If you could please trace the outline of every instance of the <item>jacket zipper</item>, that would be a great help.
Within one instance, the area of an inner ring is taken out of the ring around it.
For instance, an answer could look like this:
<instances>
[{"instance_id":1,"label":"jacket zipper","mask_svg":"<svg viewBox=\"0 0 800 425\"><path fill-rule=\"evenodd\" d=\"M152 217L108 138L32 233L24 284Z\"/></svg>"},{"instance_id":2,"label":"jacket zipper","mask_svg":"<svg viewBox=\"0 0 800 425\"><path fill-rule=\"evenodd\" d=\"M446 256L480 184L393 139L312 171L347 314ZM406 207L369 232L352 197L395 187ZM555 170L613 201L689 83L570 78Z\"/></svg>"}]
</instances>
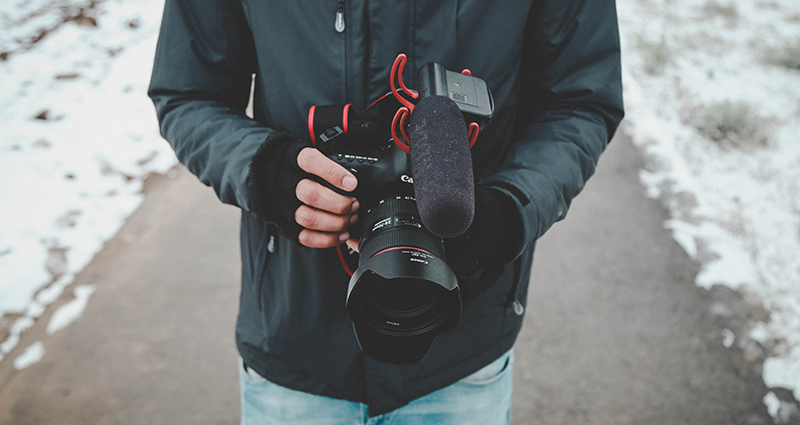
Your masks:
<instances>
[{"instance_id":1,"label":"jacket zipper","mask_svg":"<svg viewBox=\"0 0 800 425\"><path fill-rule=\"evenodd\" d=\"M335 30L339 33L343 33L345 29L344 6L345 0L338 0L336 13L335 26Z\"/></svg>"},{"instance_id":2,"label":"jacket zipper","mask_svg":"<svg viewBox=\"0 0 800 425\"><path fill-rule=\"evenodd\" d=\"M342 35L342 57L343 61L342 90L343 96L341 104L345 104L348 103L347 99L349 98L348 85L349 63L348 65L349 51L348 38L345 32L345 0L337 0L335 30Z\"/></svg>"}]
</instances>

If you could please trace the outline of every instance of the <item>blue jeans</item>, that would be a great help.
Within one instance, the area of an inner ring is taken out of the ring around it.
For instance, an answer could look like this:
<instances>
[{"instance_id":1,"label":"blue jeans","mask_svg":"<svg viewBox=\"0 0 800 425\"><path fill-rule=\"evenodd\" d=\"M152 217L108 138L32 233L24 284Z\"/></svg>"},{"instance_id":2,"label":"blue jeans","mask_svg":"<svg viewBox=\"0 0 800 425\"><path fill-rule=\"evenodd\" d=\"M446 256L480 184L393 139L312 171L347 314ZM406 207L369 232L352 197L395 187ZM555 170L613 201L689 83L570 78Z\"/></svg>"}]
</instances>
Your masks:
<instances>
[{"instance_id":1,"label":"blue jeans","mask_svg":"<svg viewBox=\"0 0 800 425\"><path fill-rule=\"evenodd\" d=\"M290 424L297 425L401 425L421 424L454 425L476 424L497 425L510 423L513 357L513 348L493 362L471 375L454 384L413 401L409 404L389 413L369 418L365 404L310 394L285 388L268 381L250 369L239 368L242 406L242 425Z\"/></svg>"}]
</instances>

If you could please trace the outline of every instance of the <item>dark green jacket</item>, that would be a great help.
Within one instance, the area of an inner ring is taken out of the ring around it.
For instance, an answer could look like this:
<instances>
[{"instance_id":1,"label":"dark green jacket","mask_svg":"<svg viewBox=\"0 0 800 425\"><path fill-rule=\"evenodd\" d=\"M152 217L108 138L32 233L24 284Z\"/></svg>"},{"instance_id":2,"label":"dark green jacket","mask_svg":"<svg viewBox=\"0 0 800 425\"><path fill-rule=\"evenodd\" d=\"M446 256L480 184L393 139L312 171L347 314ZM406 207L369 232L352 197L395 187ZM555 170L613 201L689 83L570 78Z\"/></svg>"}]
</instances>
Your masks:
<instances>
[{"instance_id":1,"label":"dark green jacket","mask_svg":"<svg viewBox=\"0 0 800 425\"><path fill-rule=\"evenodd\" d=\"M566 214L568 206L593 173L599 157L622 118L619 41L614 0L482 1L478 0L388 1L347 0L344 4L345 31L338 33L335 28L336 0L167 0L149 93L156 106L163 136L171 143L180 161L204 183L213 187L222 201L241 208L242 291L236 338L242 357L255 371L279 385L316 394L368 403L371 415L388 412L426 394L453 383L491 362L511 347L521 326L535 240ZM486 81L495 98L495 114L472 151L476 178L512 197L523 220L523 243L510 257L498 282L468 306L457 330L440 335L422 364L411 366L390 366L362 356L344 308L348 276L341 268L335 250L308 249L279 235L274 225L253 214L248 192L250 158L269 135L276 130L306 136L309 106L352 103L359 111L387 92L391 63L401 51L409 56L404 80L412 82L414 69L427 62L437 62L454 71L467 68ZM253 73L255 77L254 120L244 116Z\"/></svg>"}]
</instances>

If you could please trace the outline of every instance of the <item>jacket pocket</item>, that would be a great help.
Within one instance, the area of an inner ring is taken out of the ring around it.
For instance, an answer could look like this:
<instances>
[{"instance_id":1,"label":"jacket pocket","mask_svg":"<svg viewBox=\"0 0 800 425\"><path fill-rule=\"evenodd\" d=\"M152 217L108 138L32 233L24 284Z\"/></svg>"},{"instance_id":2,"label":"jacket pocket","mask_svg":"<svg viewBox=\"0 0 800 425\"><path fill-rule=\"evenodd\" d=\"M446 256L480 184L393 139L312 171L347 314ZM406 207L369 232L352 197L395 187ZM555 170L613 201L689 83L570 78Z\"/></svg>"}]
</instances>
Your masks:
<instances>
[{"instance_id":1,"label":"jacket pocket","mask_svg":"<svg viewBox=\"0 0 800 425\"><path fill-rule=\"evenodd\" d=\"M491 363L472 374L461 380L459 383L474 386L483 386L488 385L498 380L507 374L510 373L513 368L513 348Z\"/></svg>"},{"instance_id":2,"label":"jacket pocket","mask_svg":"<svg viewBox=\"0 0 800 425\"><path fill-rule=\"evenodd\" d=\"M264 306L262 298L263 288L266 283L266 271L271 255L277 251L277 229L271 224L267 224L266 239L266 248L263 254L264 258L260 268L259 274L256 276L255 293L255 299L257 300L260 312L264 310Z\"/></svg>"},{"instance_id":3,"label":"jacket pocket","mask_svg":"<svg viewBox=\"0 0 800 425\"><path fill-rule=\"evenodd\" d=\"M517 316L524 314L526 302L527 290L527 279L521 279L522 265L522 257L518 257L513 264L513 283L507 297L506 307Z\"/></svg>"},{"instance_id":4,"label":"jacket pocket","mask_svg":"<svg viewBox=\"0 0 800 425\"><path fill-rule=\"evenodd\" d=\"M525 313L531 271L533 260L533 255L535 248L535 243L523 250L523 253L514 261L513 266L514 267L513 284L509 292L506 305L507 311L507 316L515 316L519 318ZM516 322L512 319L511 323Z\"/></svg>"},{"instance_id":5,"label":"jacket pocket","mask_svg":"<svg viewBox=\"0 0 800 425\"><path fill-rule=\"evenodd\" d=\"M255 370L245 364L243 359L240 356L239 360L240 366L240 375L247 383L252 384L261 384L267 382L267 379L258 374Z\"/></svg>"}]
</instances>

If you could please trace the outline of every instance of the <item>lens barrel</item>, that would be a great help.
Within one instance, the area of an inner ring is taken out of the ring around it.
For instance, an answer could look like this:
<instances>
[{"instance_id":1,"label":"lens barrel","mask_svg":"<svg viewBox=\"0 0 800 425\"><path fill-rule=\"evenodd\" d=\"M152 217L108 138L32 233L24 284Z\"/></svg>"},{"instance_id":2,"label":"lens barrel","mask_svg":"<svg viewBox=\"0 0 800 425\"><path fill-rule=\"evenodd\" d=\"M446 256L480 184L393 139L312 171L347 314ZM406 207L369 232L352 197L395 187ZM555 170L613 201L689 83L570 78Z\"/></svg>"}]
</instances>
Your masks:
<instances>
[{"instance_id":1,"label":"lens barrel","mask_svg":"<svg viewBox=\"0 0 800 425\"><path fill-rule=\"evenodd\" d=\"M429 232L422 225L414 198L410 196L395 196L382 200L366 214L364 232L361 239L360 250L361 258L370 258L386 248L401 246L414 247L428 252L439 257L444 257L444 248L440 239Z\"/></svg>"},{"instance_id":2,"label":"lens barrel","mask_svg":"<svg viewBox=\"0 0 800 425\"><path fill-rule=\"evenodd\" d=\"M363 352L371 358L390 364L415 364L420 362L430 349L437 334L455 328L460 319L462 306L456 277L444 261L444 248L441 240L425 229L421 222L414 198L409 196L392 196L382 200L366 214L360 245L359 266L350 280L346 308L353 322L357 338Z\"/></svg>"}]
</instances>

